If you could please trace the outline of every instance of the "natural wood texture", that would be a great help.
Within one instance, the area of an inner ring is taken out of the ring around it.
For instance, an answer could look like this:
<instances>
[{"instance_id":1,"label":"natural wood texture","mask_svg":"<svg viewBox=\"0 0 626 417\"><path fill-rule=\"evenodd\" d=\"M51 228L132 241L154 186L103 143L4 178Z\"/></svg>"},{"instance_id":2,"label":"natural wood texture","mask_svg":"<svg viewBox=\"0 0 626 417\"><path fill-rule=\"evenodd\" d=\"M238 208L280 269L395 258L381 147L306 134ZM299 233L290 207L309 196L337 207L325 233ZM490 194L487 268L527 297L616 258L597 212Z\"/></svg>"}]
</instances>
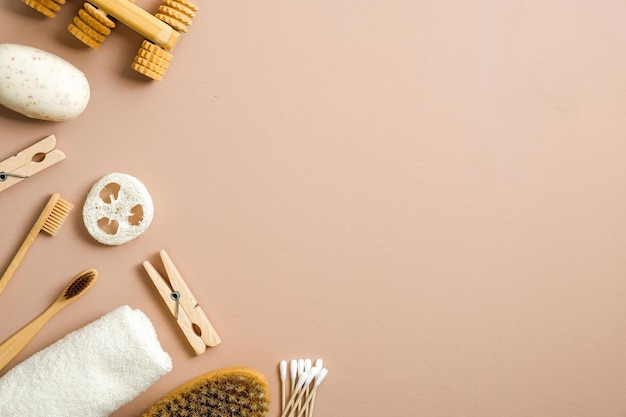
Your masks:
<instances>
[{"instance_id":1,"label":"natural wood texture","mask_svg":"<svg viewBox=\"0 0 626 417\"><path fill-rule=\"evenodd\" d=\"M104 12L118 20L156 44L169 51L173 49L179 39L180 33L167 24L128 0L92 0L89 2Z\"/></svg>"},{"instance_id":2,"label":"natural wood texture","mask_svg":"<svg viewBox=\"0 0 626 417\"><path fill-rule=\"evenodd\" d=\"M111 32L111 29L115 27L115 22L108 17L106 13L85 1L83 8L79 10L77 15L74 17L73 22L68 25L68 31L78 39L88 46L94 49L98 49L102 43Z\"/></svg>"},{"instance_id":3,"label":"natural wood texture","mask_svg":"<svg viewBox=\"0 0 626 417\"><path fill-rule=\"evenodd\" d=\"M99 49L101 44L111 32L116 20L121 22L147 39L144 43L148 43L153 46L147 49L142 46L130 67L143 75L158 81L162 80L170 60L171 56L164 61L163 56L173 50L181 34L187 31L199 7L187 0L164 0L157 13L153 15L136 5L133 0L91 0L83 5L67 28L71 34L86 45L94 49ZM21 0L29 6L47 16L52 18L61 7L50 0ZM160 50L155 55L153 49Z\"/></svg>"},{"instance_id":4,"label":"natural wood texture","mask_svg":"<svg viewBox=\"0 0 626 417\"><path fill-rule=\"evenodd\" d=\"M173 55L162 48L146 40L144 40L131 66L132 69L144 75L157 81L162 81L164 75L173 57Z\"/></svg>"},{"instance_id":5,"label":"natural wood texture","mask_svg":"<svg viewBox=\"0 0 626 417\"><path fill-rule=\"evenodd\" d=\"M169 281L162 277L151 264L147 260L143 264L145 269L171 313L176 319L177 323L197 355L199 355L206 351L207 346L215 346L221 343L221 339L183 279L166 252L163 249L160 253ZM174 301L171 296L174 291L178 291L178 302Z\"/></svg>"},{"instance_id":6,"label":"natural wood texture","mask_svg":"<svg viewBox=\"0 0 626 417\"><path fill-rule=\"evenodd\" d=\"M61 7L60 5L64 3L64 0L52 0L48 1L38 0L22 0L23 3L36 10L47 17L52 18L56 17L56 13L60 11Z\"/></svg>"},{"instance_id":7,"label":"natural wood texture","mask_svg":"<svg viewBox=\"0 0 626 417\"><path fill-rule=\"evenodd\" d=\"M192 18L195 18L195 12L199 9L196 5L186 0L164 0L162 5L159 8L159 12L155 16L171 26L179 32L187 32L189 27L192 23Z\"/></svg>"},{"instance_id":8,"label":"natural wood texture","mask_svg":"<svg viewBox=\"0 0 626 417\"><path fill-rule=\"evenodd\" d=\"M63 291L51 305L45 311L0 345L0 369L1 371L32 339L52 317L61 310L75 301L84 294L93 286L97 279L97 271L93 269L88 269L80 273L67 285ZM76 283L81 284L76 289Z\"/></svg>"},{"instance_id":9,"label":"natural wood texture","mask_svg":"<svg viewBox=\"0 0 626 417\"><path fill-rule=\"evenodd\" d=\"M54 236L63 223L72 207L72 205L62 200L59 193L53 193L36 221L32 227L6 270L0 279L0 294L1 294L14 274L41 230L43 230Z\"/></svg>"},{"instance_id":10,"label":"natural wood texture","mask_svg":"<svg viewBox=\"0 0 626 417\"><path fill-rule=\"evenodd\" d=\"M281 417L308 417L312 416L317 389L326 376L328 370L320 367L310 371L308 374L306 372L300 375L289 402L281 407Z\"/></svg>"},{"instance_id":11,"label":"natural wood texture","mask_svg":"<svg viewBox=\"0 0 626 417\"><path fill-rule=\"evenodd\" d=\"M55 135L50 135L27 148L21 151L0 163L0 172L4 172L29 177L65 159L65 154L61 150L55 149L56 139ZM4 182L0 182L0 192L24 180L26 178L8 177Z\"/></svg>"}]
</instances>

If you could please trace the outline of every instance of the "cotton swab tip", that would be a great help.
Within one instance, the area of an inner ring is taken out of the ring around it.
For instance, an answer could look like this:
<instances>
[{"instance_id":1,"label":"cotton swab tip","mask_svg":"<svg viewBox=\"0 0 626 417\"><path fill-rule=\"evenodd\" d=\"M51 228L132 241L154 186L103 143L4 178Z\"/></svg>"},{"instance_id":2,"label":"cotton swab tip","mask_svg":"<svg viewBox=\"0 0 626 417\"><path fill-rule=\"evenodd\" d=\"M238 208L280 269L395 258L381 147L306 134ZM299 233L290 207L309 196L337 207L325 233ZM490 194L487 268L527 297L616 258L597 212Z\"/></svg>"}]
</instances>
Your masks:
<instances>
[{"instance_id":1,"label":"cotton swab tip","mask_svg":"<svg viewBox=\"0 0 626 417\"><path fill-rule=\"evenodd\" d=\"M285 360L281 360L283 361L280 361L280 375L281 381L284 381L286 379L287 371L287 363Z\"/></svg>"},{"instance_id":2,"label":"cotton swab tip","mask_svg":"<svg viewBox=\"0 0 626 417\"><path fill-rule=\"evenodd\" d=\"M290 373L292 378L296 378L295 377L297 374L297 360L293 359L290 362Z\"/></svg>"},{"instance_id":3,"label":"cotton swab tip","mask_svg":"<svg viewBox=\"0 0 626 417\"><path fill-rule=\"evenodd\" d=\"M311 383L311 382L315 377L317 373L315 372L307 372L306 375L306 380L305 385L307 385Z\"/></svg>"},{"instance_id":4,"label":"cotton swab tip","mask_svg":"<svg viewBox=\"0 0 626 417\"><path fill-rule=\"evenodd\" d=\"M315 389L316 388L320 385L327 375L328 374L328 370L326 368L322 368L317 375L314 385Z\"/></svg>"},{"instance_id":5,"label":"cotton swab tip","mask_svg":"<svg viewBox=\"0 0 626 417\"><path fill-rule=\"evenodd\" d=\"M323 366L323 360L318 358L317 360L316 358L315 364L314 366L319 369L321 369Z\"/></svg>"},{"instance_id":6,"label":"cotton swab tip","mask_svg":"<svg viewBox=\"0 0 626 417\"><path fill-rule=\"evenodd\" d=\"M308 378L306 373L303 373L299 375L299 378L296 385L295 391L299 391L304 385Z\"/></svg>"}]
</instances>

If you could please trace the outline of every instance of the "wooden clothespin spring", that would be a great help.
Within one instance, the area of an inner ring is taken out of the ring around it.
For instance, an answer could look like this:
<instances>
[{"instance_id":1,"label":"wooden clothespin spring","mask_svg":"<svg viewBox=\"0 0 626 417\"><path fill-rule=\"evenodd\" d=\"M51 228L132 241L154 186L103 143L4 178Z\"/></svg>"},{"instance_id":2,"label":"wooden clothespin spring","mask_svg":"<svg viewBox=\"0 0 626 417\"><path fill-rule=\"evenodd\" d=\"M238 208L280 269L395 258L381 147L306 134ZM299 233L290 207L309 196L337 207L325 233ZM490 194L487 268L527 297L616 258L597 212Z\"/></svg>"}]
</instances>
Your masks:
<instances>
[{"instance_id":1,"label":"wooden clothespin spring","mask_svg":"<svg viewBox=\"0 0 626 417\"><path fill-rule=\"evenodd\" d=\"M50 135L13 156L1 162L0 163L0 192L65 159L65 155L61 150L55 149L56 143L56 136Z\"/></svg>"}]
</instances>

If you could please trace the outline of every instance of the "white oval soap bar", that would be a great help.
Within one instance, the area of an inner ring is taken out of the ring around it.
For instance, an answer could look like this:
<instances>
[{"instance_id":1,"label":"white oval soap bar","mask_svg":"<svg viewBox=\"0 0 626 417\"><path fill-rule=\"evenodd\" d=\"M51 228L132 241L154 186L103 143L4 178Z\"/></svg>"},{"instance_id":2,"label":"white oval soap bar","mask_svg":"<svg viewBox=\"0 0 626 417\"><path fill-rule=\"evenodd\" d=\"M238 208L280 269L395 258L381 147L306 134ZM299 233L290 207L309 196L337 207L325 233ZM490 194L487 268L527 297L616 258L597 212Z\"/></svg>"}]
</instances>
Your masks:
<instances>
[{"instance_id":1,"label":"white oval soap bar","mask_svg":"<svg viewBox=\"0 0 626 417\"><path fill-rule=\"evenodd\" d=\"M32 118L54 121L65 121L73 119L83 112L87 105L90 97L90 90L88 82L84 74L72 64L53 54L33 47L15 44L0 44L0 104L10 109Z\"/></svg>"}]
</instances>

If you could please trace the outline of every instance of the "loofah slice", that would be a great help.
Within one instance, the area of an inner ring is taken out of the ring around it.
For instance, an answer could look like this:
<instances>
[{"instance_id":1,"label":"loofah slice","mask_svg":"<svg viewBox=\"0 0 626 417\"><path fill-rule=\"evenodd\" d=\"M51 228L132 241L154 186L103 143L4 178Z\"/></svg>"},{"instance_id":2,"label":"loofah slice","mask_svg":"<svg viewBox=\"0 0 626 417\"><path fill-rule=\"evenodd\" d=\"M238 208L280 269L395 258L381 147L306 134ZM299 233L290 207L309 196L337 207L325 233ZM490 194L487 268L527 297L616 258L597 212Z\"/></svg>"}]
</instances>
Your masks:
<instances>
[{"instance_id":1,"label":"loofah slice","mask_svg":"<svg viewBox=\"0 0 626 417\"><path fill-rule=\"evenodd\" d=\"M269 384L266 377L260 371L246 367L230 367L211 372L196 378L182 385L165 396L146 411L141 417L178 417L182 416L191 417L265 417L269 410Z\"/></svg>"},{"instance_id":2,"label":"loofah slice","mask_svg":"<svg viewBox=\"0 0 626 417\"><path fill-rule=\"evenodd\" d=\"M145 232L151 223L154 212L154 208L151 196L145 186L137 179L127 174L111 173L103 177L93 185L87 197L83 207L83 221L90 235L99 242L108 245L120 245L136 238Z\"/></svg>"}]
</instances>

